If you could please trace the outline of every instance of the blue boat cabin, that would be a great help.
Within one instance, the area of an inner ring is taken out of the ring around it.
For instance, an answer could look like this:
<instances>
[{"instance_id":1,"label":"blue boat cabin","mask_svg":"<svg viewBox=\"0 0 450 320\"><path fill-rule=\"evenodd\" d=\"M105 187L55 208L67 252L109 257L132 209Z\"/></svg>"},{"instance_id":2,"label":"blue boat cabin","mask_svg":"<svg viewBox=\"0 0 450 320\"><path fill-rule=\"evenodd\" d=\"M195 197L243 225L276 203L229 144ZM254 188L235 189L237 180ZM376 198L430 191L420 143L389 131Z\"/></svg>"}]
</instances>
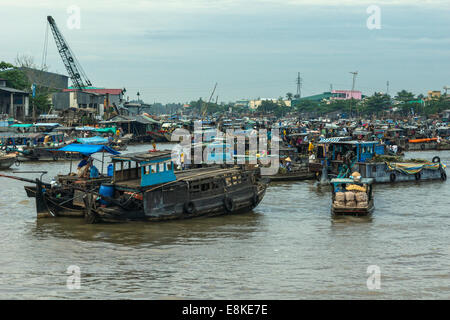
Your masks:
<instances>
[{"instance_id":1,"label":"blue boat cabin","mask_svg":"<svg viewBox=\"0 0 450 320\"><path fill-rule=\"evenodd\" d=\"M113 169L113 181L117 189L131 190L139 189L168 182L175 181L176 177L174 171L174 164L172 160L170 151L153 151L155 152L127 154L114 156L112 157Z\"/></svg>"}]
</instances>

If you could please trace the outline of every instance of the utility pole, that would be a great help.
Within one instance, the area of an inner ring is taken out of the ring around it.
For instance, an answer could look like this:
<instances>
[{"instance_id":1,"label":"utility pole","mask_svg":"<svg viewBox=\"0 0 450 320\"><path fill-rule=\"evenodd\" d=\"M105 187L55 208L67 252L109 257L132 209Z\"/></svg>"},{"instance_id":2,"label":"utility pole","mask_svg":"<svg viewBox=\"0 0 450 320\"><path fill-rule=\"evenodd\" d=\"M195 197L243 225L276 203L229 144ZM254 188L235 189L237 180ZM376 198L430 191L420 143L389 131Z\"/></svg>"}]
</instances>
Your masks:
<instances>
[{"instance_id":1,"label":"utility pole","mask_svg":"<svg viewBox=\"0 0 450 320\"><path fill-rule=\"evenodd\" d=\"M353 97L353 93L355 86L356 77L358 73L357 71L353 72L349 72L353 75L352 87L351 94L350 111L350 118L352 114L352 107Z\"/></svg>"},{"instance_id":2,"label":"utility pole","mask_svg":"<svg viewBox=\"0 0 450 320\"><path fill-rule=\"evenodd\" d=\"M296 96L297 98L301 98L301 94L302 82L303 79L300 76L300 72L298 72L297 80L296 84L297 82L297 92Z\"/></svg>"},{"instance_id":3,"label":"utility pole","mask_svg":"<svg viewBox=\"0 0 450 320\"><path fill-rule=\"evenodd\" d=\"M387 81L386 85L387 87L386 94L389 95L389 81Z\"/></svg>"}]
</instances>

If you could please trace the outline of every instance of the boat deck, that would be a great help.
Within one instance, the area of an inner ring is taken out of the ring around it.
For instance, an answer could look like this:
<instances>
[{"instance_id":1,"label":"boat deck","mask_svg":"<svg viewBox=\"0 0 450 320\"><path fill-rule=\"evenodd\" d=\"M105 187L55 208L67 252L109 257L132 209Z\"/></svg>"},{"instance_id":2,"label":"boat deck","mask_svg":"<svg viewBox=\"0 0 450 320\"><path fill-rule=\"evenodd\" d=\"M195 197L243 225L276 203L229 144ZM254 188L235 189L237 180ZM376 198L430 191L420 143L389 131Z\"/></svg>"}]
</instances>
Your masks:
<instances>
[{"instance_id":1,"label":"boat deck","mask_svg":"<svg viewBox=\"0 0 450 320\"><path fill-rule=\"evenodd\" d=\"M175 172L177 180L173 182L180 181L191 181L199 179L203 179L215 177L222 174L234 174L242 172L239 168L222 168L218 167L216 168L206 168L192 169L183 171ZM143 188L141 185L141 181L140 177L135 179L132 179L124 181L115 182L115 186L121 188L135 189L139 189Z\"/></svg>"}]
</instances>

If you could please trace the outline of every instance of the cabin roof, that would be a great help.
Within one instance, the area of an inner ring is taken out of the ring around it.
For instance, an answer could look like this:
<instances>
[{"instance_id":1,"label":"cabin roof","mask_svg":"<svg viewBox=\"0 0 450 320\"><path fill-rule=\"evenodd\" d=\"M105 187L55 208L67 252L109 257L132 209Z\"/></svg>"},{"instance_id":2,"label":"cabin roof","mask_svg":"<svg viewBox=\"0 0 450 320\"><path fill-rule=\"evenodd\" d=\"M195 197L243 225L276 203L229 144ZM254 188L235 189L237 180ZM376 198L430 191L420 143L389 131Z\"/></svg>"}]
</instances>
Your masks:
<instances>
[{"instance_id":1,"label":"cabin roof","mask_svg":"<svg viewBox=\"0 0 450 320\"><path fill-rule=\"evenodd\" d=\"M204 168L194 169L180 171L175 173L178 180L191 181L200 179L211 178L216 177L222 174L234 174L242 172L239 168L233 167L235 168L231 168L209 167Z\"/></svg>"},{"instance_id":2,"label":"cabin roof","mask_svg":"<svg viewBox=\"0 0 450 320\"><path fill-rule=\"evenodd\" d=\"M333 144L340 144L357 145L372 145L380 143L376 141L358 141L352 140L354 141L343 141L333 142Z\"/></svg>"},{"instance_id":3,"label":"cabin roof","mask_svg":"<svg viewBox=\"0 0 450 320\"><path fill-rule=\"evenodd\" d=\"M157 151L151 151L146 153L144 152L133 153L123 154L119 156L116 156L112 157L112 160L117 161L132 161L141 162L159 160L170 158L171 158L171 151L165 150L161 150Z\"/></svg>"},{"instance_id":4,"label":"cabin roof","mask_svg":"<svg viewBox=\"0 0 450 320\"><path fill-rule=\"evenodd\" d=\"M361 178L361 180L360 181L356 181L350 178L334 178L329 182L332 183L343 183L362 184L372 184L373 182L373 178Z\"/></svg>"}]
</instances>

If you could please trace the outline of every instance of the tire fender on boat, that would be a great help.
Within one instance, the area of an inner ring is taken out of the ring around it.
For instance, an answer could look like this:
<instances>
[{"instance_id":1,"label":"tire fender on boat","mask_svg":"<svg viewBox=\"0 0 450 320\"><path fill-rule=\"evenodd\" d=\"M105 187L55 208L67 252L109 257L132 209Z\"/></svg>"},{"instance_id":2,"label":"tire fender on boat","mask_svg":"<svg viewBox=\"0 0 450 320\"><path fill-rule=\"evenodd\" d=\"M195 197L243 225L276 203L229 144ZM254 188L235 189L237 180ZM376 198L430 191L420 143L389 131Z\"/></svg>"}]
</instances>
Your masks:
<instances>
[{"instance_id":1,"label":"tire fender on boat","mask_svg":"<svg viewBox=\"0 0 450 320\"><path fill-rule=\"evenodd\" d=\"M255 191L255 193L253 195L252 199L252 203L255 207L257 205L259 200L259 196L257 191Z\"/></svg>"},{"instance_id":2,"label":"tire fender on boat","mask_svg":"<svg viewBox=\"0 0 450 320\"><path fill-rule=\"evenodd\" d=\"M227 212L232 212L234 209L235 205L233 199L230 197L225 197L224 202L224 206Z\"/></svg>"},{"instance_id":3,"label":"tire fender on boat","mask_svg":"<svg viewBox=\"0 0 450 320\"><path fill-rule=\"evenodd\" d=\"M420 146L421 150L425 150L425 144L421 144L421 148Z\"/></svg>"},{"instance_id":4,"label":"tire fender on boat","mask_svg":"<svg viewBox=\"0 0 450 320\"><path fill-rule=\"evenodd\" d=\"M421 179L421 172L417 172L416 174L415 172L415 178L417 181Z\"/></svg>"},{"instance_id":5,"label":"tire fender on boat","mask_svg":"<svg viewBox=\"0 0 450 320\"><path fill-rule=\"evenodd\" d=\"M196 212L196 208L194 203L191 201L184 203L184 209L185 213L190 214L194 214Z\"/></svg>"},{"instance_id":6,"label":"tire fender on boat","mask_svg":"<svg viewBox=\"0 0 450 320\"><path fill-rule=\"evenodd\" d=\"M447 176L445 171L443 169L441 172L441 179L442 181L446 181L447 180Z\"/></svg>"},{"instance_id":7,"label":"tire fender on boat","mask_svg":"<svg viewBox=\"0 0 450 320\"><path fill-rule=\"evenodd\" d=\"M396 174L395 173L391 173L390 176L390 180L391 182L395 182L396 178Z\"/></svg>"},{"instance_id":8,"label":"tire fender on boat","mask_svg":"<svg viewBox=\"0 0 450 320\"><path fill-rule=\"evenodd\" d=\"M441 161L439 156L435 156L434 158L433 156L432 162L435 163L440 163Z\"/></svg>"}]
</instances>

